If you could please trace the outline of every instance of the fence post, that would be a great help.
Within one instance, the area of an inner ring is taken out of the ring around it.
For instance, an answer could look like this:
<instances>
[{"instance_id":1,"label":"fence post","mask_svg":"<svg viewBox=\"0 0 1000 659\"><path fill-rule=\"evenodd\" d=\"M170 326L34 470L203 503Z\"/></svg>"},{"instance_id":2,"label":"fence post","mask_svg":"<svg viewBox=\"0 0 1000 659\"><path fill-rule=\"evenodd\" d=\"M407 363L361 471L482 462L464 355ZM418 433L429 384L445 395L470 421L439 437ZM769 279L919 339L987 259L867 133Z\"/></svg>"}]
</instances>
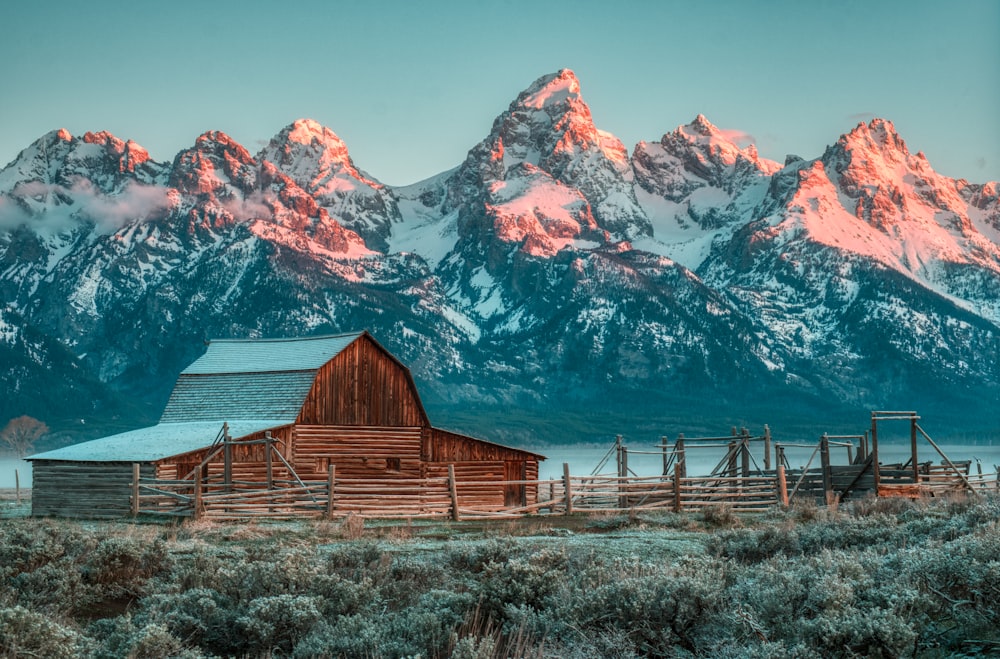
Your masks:
<instances>
[{"instance_id":1,"label":"fence post","mask_svg":"<svg viewBox=\"0 0 1000 659\"><path fill-rule=\"evenodd\" d=\"M270 431L265 431L265 458L266 480L266 486L269 491L274 489L273 482L273 461L272 452L274 450L274 440Z\"/></svg>"},{"instance_id":2,"label":"fence post","mask_svg":"<svg viewBox=\"0 0 1000 659\"><path fill-rule=\"evenodd\" d=\"M776 469L777 489L778 487L779 500L782 506L787 508L789 504L785 466L779 463Z\"/></svg>"},{"instance_id":3,"label":"fence post","mask_svg":"<svg viewBox=\"0 0 1000 659\"><path fill-rule=\"evenodd\" d=\"M326 519L329 520L333 518L335 495L335 472L336 468L335 464L330 464L328 468L328 494L326 510Z\"/></svg>"},{"instance_id":4,"label":"fence post","mask_svg":"<svg viewBox=\"0 0 1000 659\"><path fill-rule=\"evenodd\" d=\"M684 445L684 434L680 433L675 444L676 458L675 466L674 470L675 476L681 478L686 477L686 457Z\"/></svg>"},{"instance_id":5,"label":"fence post","mask_svg":"<svg viewBox=\"0 0 1000 659\"><path fill-rule=\"evenodd\" d=\"M628 479L628 457L627 446L621 444L620 451L619 478L624 479ZM628 483L624 480L620 480L618 485L619 493L619 508L628 508ZM620 442L621 436L618 437Z\"/></svg>"},{"instance_id":6,"label":"fence post","mask_svg":"<svg viewBox=\"0 0 1000 659\"><path fill-rule=\"evenodd\" d=\"M201 519L203 506L202 495L202 479L201 468L199 467L195 469L194 490L194 506L193 517L196 522Z\"/></svg>"},{"instance_id":7,"label":"fence post","mask_svg":"<svg viewBox=\"0 0 1000 659\"><path fill-rule=\"evenodd\" d=\"M19 506L21 502L20 491L20 486L19 473L17 469L15 469L15 480L16 498L16 502Z\"/></svg>"},{"instance_id":8,"label":"fence post","mask_svg":"<svg viewBox=\"0 0 1000 659\"><path fill-rule=\"evenodd\" d=\"M453 464L448 464L448 475L450 495L452 511L452 519L455 521L460 521L460 514L458 504L457 484L456 482L454 466Z\"/></svg>"},{"instance_id":9,"label":"fence post","mask_svg":"<svg viewBox=\"0 0 1000 659\"><path fill-rule=\"evenodd\" d=\"M824 498L826 505L831 505L833 496L832 472L829 449L829 440L828 436L825 432L821 438L820 448L822 473L824 494Z\"/></svg>"},{"instance_id":10,"label":"fence post","mask_svg":"<svg viewBox=\"0 0 1000 659\"><path fill-rule=\"evenodd\" d=\"M771 468L771 432L768 425L765 424L764 429L764 470L768 472Z\"/></svg>"},{"instance_id":11,"label":"fence post","mask_svg":"<svg viewBox=\"0 0 1000 659\"><path fill-rule=\"evenodd\" d=\"M673 482L674 504L674 513L680 513L682 508L681 489L681 479L682 477L678 469L675 467Z\"/></svg>"},{"instance_id":12,"label":"fence post","mask_svg":"<svg viewBox=\"0 0 1000 659\"><path fill-rule=\"evenodd\" d=\"M741 444L741 464L740 471L741 477L748 478L750 470L750 454L749 431L745 428L741 431L743 432Z\"/></svg>"},{"instance_id":13,"label":"fence post","mask_svg":"<svg viewBox=\"0 0 1000 659\"><path fill-rule=\"evenodd\" d=\"M565 514L569 515L573 513L572 493L569 467L568 463L563 463L563 470L564 491L565 499Z\"/></svg>"},{"instance_id":14,"label":"fence post","mask_svg":"<svg viewBox=\"0 0 1000 659\"><path fill-rule=\"evenodd\" d=\"M137 517L139 513L139 490L140 468L139 463L132 463L132 482L131 513L132 517Z\"/></svg>"},{"instance_id":15,"label":"fence post","mask_svg":"<svg viewBox=\"0 0 1000 659\"><path fill-rule=\"evenodd\" d=\"M224 437L223 435L224 449L224 491L227 493L232 492L232 462L233 460L232 445L227 422L224 422L223 427Z\"/></svg>"},{"instance_id":16,"label":"fence post","mask_svg":"<svg viewBox=\"0 0 1000 659\"><path fill-rule=\"evenodd\" d=\"M555 511L555 507L554 503L555 499L555 483L550 481L549 486L549 513L554 515Z\"/></svg>"}]
</instances>

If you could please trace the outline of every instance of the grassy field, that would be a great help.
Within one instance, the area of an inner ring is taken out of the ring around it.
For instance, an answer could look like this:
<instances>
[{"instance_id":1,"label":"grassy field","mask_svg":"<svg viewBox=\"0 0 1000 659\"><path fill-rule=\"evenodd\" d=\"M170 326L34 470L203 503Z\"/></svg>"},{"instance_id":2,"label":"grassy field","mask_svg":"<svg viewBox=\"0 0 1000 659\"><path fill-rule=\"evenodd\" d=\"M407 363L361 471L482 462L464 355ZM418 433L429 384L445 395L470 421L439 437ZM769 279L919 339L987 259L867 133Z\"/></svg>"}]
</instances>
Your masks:
<instances>
[{"instance_id":1,"label":"grassy field","mask_svg":"<svg viewBox=\"0 0 1000 659\"><path fill-rule=\"evenodd\" d=\"M867 500L833 510L808 506L740 519L721 507L698 515L530 517L508 522L373 522L354 517L336 521L231 524L96 523L28 518L29 502L17 504L9 491L0 494L0 656L89 657L665 657L949 657L1000 654L1000 500Z\"/></svg>"}]
</instances>

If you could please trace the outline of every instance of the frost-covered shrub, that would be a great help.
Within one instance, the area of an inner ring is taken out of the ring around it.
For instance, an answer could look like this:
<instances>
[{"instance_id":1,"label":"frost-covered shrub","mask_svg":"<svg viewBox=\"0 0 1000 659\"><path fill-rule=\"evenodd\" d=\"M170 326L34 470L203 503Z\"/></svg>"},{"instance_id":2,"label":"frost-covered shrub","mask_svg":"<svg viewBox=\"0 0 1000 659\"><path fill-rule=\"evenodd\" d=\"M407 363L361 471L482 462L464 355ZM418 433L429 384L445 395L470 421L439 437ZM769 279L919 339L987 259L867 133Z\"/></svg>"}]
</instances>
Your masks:
<instances>
[{"instance_id":1,"label":"frost-covered shrub","mask_svg":"<svg viewBox=\"0 0 1000 659\"><path fill-rule=\"evenodd\" d=\"M359 657L395 657L414 656L437 657L448 656L449 648L457 637L457 632L475 605L472 594L433 590L417 599L413 606L393 611L374 610L320 621L296 644L294 655L300 657L330 656Z\"/></svg>"},{"instance_id":2,"label":"frost-covered shrub","mask_svg":"<svg viewBox=\"0 0 1000 659\"><path fill-rule=\"evenodd\" d=\"M122 657L133 659L156 659L167 657L174 659L199 659L204 656L199 650L185 647L183 642L162 625L154 623L137 628L128 617L123 617L112 620L102 620L93 624L88 630L93 638L97 639L98 645L91 651L90 658L95 659L118 659Z\"/></svg>"},{"instance_id":3,"label":"frost-covered shrub","mask_svg":"<svg viewBox=\"0 0 1000 659\"><path fill-rule=\"evenodd\" d=\"M248 605L245 612L235 620L237 635L242 651L254 655L277 653L283 655L288 655L301 639L322 619L320 598L307 596L282 594L254 599Z\"/></svg>"},{"instance_id":4,"label":"frost-covered shrub","mask_svg":"<svg viewBox=\"0 0 1000 659\"><path fill-rule=\"evenodd\" d=\"M548 596L554 592L566 575L567 557L565 551L554 549L544 549L530 556L516 556L500 561L492 561L484 565L478 586L478 590L484 612L497 621L503 620L505 610L509 607L518 607L525 606L538 609L543 607Z\"/></svg>"},{"instance_id":5,"label":"frost-covered shrub","mask_svg":"<svg viewBox=\"0 0 1000 659\"><path fill-rule=\"evenodd\" d=\"M755 563L778 555L793 556L801 553L798 531L792 526L784 524L780 526L771 526L760 529L740 529L714 533L709 540L708 547L713 554L745 563Z\"/></svg>"},{"instance_id":6,"label":"frost-covered shrub","mask_svg":"<svg viewBox=\"0 0 1000 659\"><path fill-rule=\"evenodd\" d=\"M921 594L899 578L889 578L882 553L825 551L817 555L790 559L773 559L746 569L730 588L730 594L742 611L753 619L762 638L770 642L780 641L789 646L799 645L817 651L822 656L899 656L911 650L918 637L918 631L925 620Z\"/></svg>"},{"instance_id":7,"label":"frost-covered shrub","mask_svg":"<svg viewBox=\"0 0 1000 659\"><path fill-rule=\"evenodd\" d=\"M9 581L9 586L18 603L33 610L47 613L51 615L91 614L93 607L105 599L101 588L85 583L80 569L67 558L40 567L34 571L21 573Z\"/></svg>"},{"instance_id":8,"label":"frost-covered shrub","mask_svg":"<svg viewBox=\"0 0 1000 659\"><path fill-rule=\"evenodd\" d=\"M733 511L731 507L725 504L706 506L702 512L702 519L709 528L729 528L741 526L742 522L739 517Z\"/></svg>"},{"instance_id":9,"label":"frost-covered shrub","mask_svg":"<svg viewBox=\"0 0 1000 659\"><path fill-rule=\"evenodd\" d=\"M873 493L863 497L850 500L840 509L850 515L860 517L876 515L900 516L915 508L923 506L903 497L876 497Z\"/></svg>"},{"instance_id":10,"label":"frost-covered shrub","mask_svg":"<svg viewBox=\"0 0 1000 659\"><path fill-rule=\"evenodd\" d=\"M174 636L181 639L193 646L201 648L208 653L221 655L232 654L239 648L241 643L236 630L236 619L240 612L232 599L212 589L199 588L180 593L151 595L143 599L142 608L135 616L137 623L162 625Z\"/></svg>"},{"instance_id":11,"label":"frost-covered shrub","mask_svg":"<svg viewBox=\"0 0 1000 659\"><path fill-rule=\"evenodd\" d=\"M811 524L801 525L798 530L798 539L803 554L817 554L825 550L836 549L862 549L888 544L894 544L893 532L898 523L895 517L882 514L875 514L864 517L841 517L837 519L816 522Z\"/></svg>"},{"instance_id":12,"label":"frost-covered shrub","mask_svg":"<svg viewBox=\"0 0 1000 659\"><path fill-rule=\"evenodd\" d=\"M28 572L61 559L77 556L88 551L94 543L92 538L69 526L46 521L28 520L12 520L0 523L0 576L12 576L22 572Z\"/></svg>"},{"instance_id":13,"label":"frost-covered shrub","mask_svg":"<svg viewBox=\"0 0 1000 659\"><path fill-rule=\"evenodd\" d=\"M561 601L551 601L549 614L554 633L569 637L576 628L607 634L622 630L641 655L661 656L675 652L671 648L697 653L720 634L720 625L725 625L721 615L725 608L725 577L721 563L708 557L682 561L679 565L648 571L643 574L622 577L591 589L578 581L572 593L560 593Z\"/></svg>"},{"instance_id":14,"label":"frost-covered shrub","mask_svg":"<svg viewBox=\"0 0 1000 659\"><path fill-rule=\"evenodd\" d=\"M454 570L476 574L482 572L488 564L501 563L511 557L525 552L525 543L519 543L512 538L504 538L502 539L493 539L468 545L463 544L448 551L446 559L446 563Z\"/></svg>"},{"instance_id":15,"label":"frost-covered shrub","mask_svg":"<svg viewBox=\"0 0 1000 659\"><path fill-rule=\"evenodd\" d=\"M31 611L19 606L0 610L0 654L11 657L45 657L49 659L71 659L82 655L89 646L88 640L77 632L52 620L49 616Z\"/></svg>"},{"instance_id":16,"label":"frost-covered shrub","mask_svg":"<svg viewBox=\"0 0 1000 659\"><path fill-rule=\"evenodd\" d=\"M118 597L125 594L136 595L141 591L145 581L161 570L167 562L165 547L159 540L151 543L138 538L126 536L112 536L102 540L94 549L85 555L80 568L86 583L100 586L107 597Z\"/></svg>"}]
</instances>

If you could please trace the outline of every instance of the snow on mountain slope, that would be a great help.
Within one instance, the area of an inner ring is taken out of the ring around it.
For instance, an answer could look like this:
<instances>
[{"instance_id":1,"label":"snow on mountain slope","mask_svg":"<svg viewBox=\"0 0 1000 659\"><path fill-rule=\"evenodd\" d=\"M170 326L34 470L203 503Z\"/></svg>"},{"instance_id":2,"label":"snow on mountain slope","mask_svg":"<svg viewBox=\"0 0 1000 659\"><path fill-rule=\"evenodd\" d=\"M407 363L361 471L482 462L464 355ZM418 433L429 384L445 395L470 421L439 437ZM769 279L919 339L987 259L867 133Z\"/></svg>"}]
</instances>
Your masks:
<instances>
[{"instance_id":1,"label":"snow on mountain slope","mask_svg":"<svg viewBox=\"0 0 1000 659\"><path fill-rule=\"evenodd\" d=\"M640 142L633 151L632 161L635 172L635 192L637 200L650 219L653 230L652 236L635 242L637 248L667 255L692 269L697 269L708 255L714 241L727 239L750 216L766 194L770 176L780 169L779 163L760 158L754 146L740 148L701 114L692 122L664 135L658 143Z\"/></svg>"},{"instance_id":2,"label":"snow on mountain slope","mask_svg":"<svg viewBox=\"0 0 1000 659\"><path fill-rule=\"evenodd\" d=\"M458 167L414 185L392 189L356 168L342 140L315 121L299 120L280 131L256 157L223 132L207 131L170 163L154 163L140 146L105 133L49 132L0 172L0 295L9 308L0 332L1 343L11 319L61 347L86 381L134 392L153 405L208 337L293 335L370 329L411 367L423 390L449 404L534 404L549 410L567 401L652 409L666 400L774 402L775 410L796 396L874 405L909 397L965 396L967 405L1000 405L1000 194L996 183L974 184L938 176L920 154L911 155L888 121L859 125L813 162L790 158L783 168L736 142L702 117L628 153L616 137L595 128L573 72L564 70L538 79L514 100ZM21 383L48 383L47 366L39 362L19 375Z\"/></svg>"},{"instance_id":3,"label":"snow on mountain slope","mask_svg":"<svg viewBox=\"0 0 1000 659\"><path fill-rule=\"evenodd\" d=\"M649 224L632 191L632 172L627 153L620 141L594 126L589 108L580 96L579 82L571 70L564 69L555 74L541 77L515 99L506 111L496 118L489 136L470 151L466 160L448 183L445 211L459 210L473 222L485 220L490 231L501 240L521 241L526 248L550 255L565 236L567 225L561 222L548 223L533 216L532 200L517 204L508 193L491 199L490 195L501 190L529 190L535 200L550 193L557 199L569 193L563 187L576 189L590 207L587 211L597 228L607 233L607 239L619 241L650 233ZM589 230L592 222L577 213L571 222ZM506 211L490 212L488 208L506 204ZM549 235L546 226L558 225L554 235ZM523 177L531 180L514 183Z\"/></svg>"},{"instance_id":4,"label":"snow on mountain slope","mask_svg":"<svg viewBox=\"0 0 1000 659\"><path fill-rule=\"evenodd\" d=\"M973 218L979 215L961 195L961 183L934 173L922 154L911 155L890 122L878 119L859 125L826 151L822 159L798 165L780 175L794 183L768 221L772 226L758 236L779 242L804 239L879 263L909 277L955 303L1000 324L1000 245L978 229Z\"/></svg>"}]
</instances>

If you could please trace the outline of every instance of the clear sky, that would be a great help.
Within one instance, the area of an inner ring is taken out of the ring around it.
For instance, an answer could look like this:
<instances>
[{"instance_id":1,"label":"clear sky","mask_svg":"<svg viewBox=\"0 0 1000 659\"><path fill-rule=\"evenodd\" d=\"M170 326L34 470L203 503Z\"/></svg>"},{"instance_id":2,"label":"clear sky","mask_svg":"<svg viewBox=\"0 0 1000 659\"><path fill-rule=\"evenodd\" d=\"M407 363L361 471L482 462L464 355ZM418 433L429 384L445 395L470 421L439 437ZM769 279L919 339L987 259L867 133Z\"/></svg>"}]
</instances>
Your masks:
<instances>
[{"instance_id":1,"label":"clear sky","mask_svg":"<svg viewBox=\"0 0 1000 659\"><path fill-rule=\"evenodd\" d=\"M574 69L598 127L616 134L630 150L640 140L650 141L703 113L719 127L749 133L763 156L782 161L788 152L812 159L858 122L876 115L892 120L912 152L923 150L937 172L978 182L1000 179L1000 3L996 0L857 0L570 1L520 0L297 2L179 0L174 2L5 0L0 5L0 167L45 132L62 127L77 135L102 129L144 145L156 160L170 160L205 130L223 130L254 152L294 119L310 117L333 129L346 142L357 165L387 184L408 184L458 165L515 96L539 76L565 68Z\"/></svg>"}]
</instances>

